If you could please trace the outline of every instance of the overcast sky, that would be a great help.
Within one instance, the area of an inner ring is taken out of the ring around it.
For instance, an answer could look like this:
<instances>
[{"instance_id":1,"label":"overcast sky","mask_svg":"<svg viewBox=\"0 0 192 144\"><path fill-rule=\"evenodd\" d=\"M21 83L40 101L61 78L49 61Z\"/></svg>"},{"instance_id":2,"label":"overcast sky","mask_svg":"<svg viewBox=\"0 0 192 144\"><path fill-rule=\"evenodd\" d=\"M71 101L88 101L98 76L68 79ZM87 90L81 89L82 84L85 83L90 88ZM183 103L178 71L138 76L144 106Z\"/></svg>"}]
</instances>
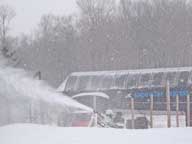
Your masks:
<instances>
[{"instance_id":1,"label":"overcast sky","mask_svg":"<svg viewBox=\"0 0 192 144\"><path fill-rule=\"evenodd\" d=\"M7 4L14 8L16 12L16 17L15 17L13 22L12 23L12 30L14 34L18 35L22 33L28 33L32 31L37 25L40 19L43 14L48 14L50 13L60 15L66 15L71 14L77 12L77 7L75 3L75 0L0 0L0 3L3 4Z\"/></svg>"}]
</instances>

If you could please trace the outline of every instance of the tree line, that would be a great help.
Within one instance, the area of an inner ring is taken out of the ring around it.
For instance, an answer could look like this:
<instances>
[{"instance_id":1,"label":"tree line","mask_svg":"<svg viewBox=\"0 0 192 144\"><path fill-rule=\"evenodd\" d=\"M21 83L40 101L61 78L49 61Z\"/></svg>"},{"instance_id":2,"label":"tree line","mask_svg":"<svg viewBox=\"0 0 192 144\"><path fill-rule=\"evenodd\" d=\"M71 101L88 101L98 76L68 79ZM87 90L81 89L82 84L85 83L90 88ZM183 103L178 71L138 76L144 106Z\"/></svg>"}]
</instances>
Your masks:
<instances>
[{"instance_id":1,"label":"tree line","mask_svg":"<svg viewBox=\"0 0 192 144\"><path fill-rule=\"evenodd\" d=\"M57 86L65 79L68 74L75 71L89 71L110 70L133 69L168 67L188 66L192 66L192 2L185 0L157 0L153 1L149 0L141 0L137 1L125 0L119 0L118 2L115 0L77 0L77 5L79 9L79 14L67 16L66 15L60 16L49 14L42 16L42 17L36 29L31 35L23 35L18 38L14 38L8 43L17 47L13 55L10 51L10 56L14 61L17 60L15 66L20 67L34 71L40 71L42 74L42 78L50 82L52 85ZM3 39L1 35L1 44Z\"/></svg>"}]
</instances>

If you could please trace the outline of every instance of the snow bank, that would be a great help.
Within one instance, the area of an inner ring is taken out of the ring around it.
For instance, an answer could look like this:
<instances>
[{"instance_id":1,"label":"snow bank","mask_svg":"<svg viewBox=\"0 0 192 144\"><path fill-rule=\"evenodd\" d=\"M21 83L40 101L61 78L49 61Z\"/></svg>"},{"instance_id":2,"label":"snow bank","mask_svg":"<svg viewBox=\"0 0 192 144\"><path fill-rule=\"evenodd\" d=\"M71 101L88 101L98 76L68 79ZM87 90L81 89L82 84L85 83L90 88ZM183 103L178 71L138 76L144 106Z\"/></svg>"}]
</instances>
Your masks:
<instances>
[{"instance_id":1,"label":"snow bank","mask_svg":"<svg viewBox=\"0 0 192 144\"><path fill-rule=\"evenodd\" d=\"M61 125L66 125L66 118L68 122L70 122L69 118L73 112L81 110L89 112L92 112L92 109L77 102L66 96L58 92L43 81L33 79L33 77L28 74L23 70L2 66L0 66L0 125L3 125L13 123L30 123L47 124L51 124L58 125L58 123L64 123Z\"/></svg>"},{"instance_id":2,"label":"snow bank","mask_svg":"<svg viewBox=\"0 0 192 144\"><path fill-rule=\"evenodd\" d=\"M192 144L192 139L191 135L192 131L192 128L166 129L161 129L139 130L118 130L114 129L80 128L60 128L44 126L32 125L9 125L11 126L1 127L0 130L0 143L3 144L163 144Z\"/></svg>"}]
</instances>

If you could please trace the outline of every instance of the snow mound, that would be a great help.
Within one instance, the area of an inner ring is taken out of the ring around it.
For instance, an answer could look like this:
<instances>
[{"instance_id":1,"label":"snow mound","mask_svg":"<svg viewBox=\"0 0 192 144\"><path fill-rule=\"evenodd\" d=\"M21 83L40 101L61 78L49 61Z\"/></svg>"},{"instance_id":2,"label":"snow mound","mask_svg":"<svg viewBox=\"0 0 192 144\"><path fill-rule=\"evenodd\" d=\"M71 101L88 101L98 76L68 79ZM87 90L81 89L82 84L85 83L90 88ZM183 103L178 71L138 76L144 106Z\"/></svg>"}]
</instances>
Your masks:
<instances>
[{"instance_id":1,"label":"snow mound","mask_svg":"<svg viewBox=\"0 0 192 144\"><path fill-rule=\"evenodd\" d=\"M33 125L29 125L25 124L25 125L19 124L21 125L11 125L4 127L0 127L0 143L3 144L129 144L127 143L134 144L187 144L191 144L192 140L191 134L192 132L192 128L157 129L141 130L119 130L113 129L91 128L62 128L45 126Z\"/></svg>"}]
</instances>

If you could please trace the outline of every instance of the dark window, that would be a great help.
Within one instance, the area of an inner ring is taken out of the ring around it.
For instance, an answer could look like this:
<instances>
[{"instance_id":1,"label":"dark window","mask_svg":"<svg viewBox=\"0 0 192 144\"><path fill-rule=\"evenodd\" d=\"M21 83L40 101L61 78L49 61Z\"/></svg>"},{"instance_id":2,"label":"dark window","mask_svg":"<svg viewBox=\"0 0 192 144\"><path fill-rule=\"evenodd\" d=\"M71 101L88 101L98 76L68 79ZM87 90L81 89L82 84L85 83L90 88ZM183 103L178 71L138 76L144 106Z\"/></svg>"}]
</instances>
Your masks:
<instances>
[{"instance_id":1,"label":"dark window","mask_svg":"<svg viewBox=\"0 0 192 144\"><path fill-rule=\"evenodd\" d=\"M77 89L79 91L83 91L87 89L89 82L90 76L80 76L78 80L78 84Z\"/></svg>"},{"instance_id":2,"label":"dark window","mask_svg":"<svg viewBox=\"0 0 192 144\"><path fill-rule=\"evenodd\" d=\"M130 88L136 87L139 79L139 74L131 74L133 75L129 75L127 82L127 87Z\"/></svg>"},{"instance_id":3,"label":"dark window","mask_svg":"<svg viewBox=\"0 0 192 144\"><path fill-rule=\"evenodd\" d=\"M178 73L174 72L168 72L166 76L166 81L169 81L170 85L173 86L175 85L176 79L176 74Z\"/></svg>"},{"instance_id":4,"label":"dark window","mask_svg":"<svg viewBox=\"0 0 192 144\"><path fill-rule=\"evenodd\" d=\"M77 83L76 84L77 80L77 77L75 76L70 76L67 81L66 85L66 89L64 90L69 91L75 90L75 87Z\"/></svg>"},{"instance_id":5,"label":"dark window","mask_svg":"<svg viewBox=\"0 0 192 144\"><path fill-rule=\"evenodd\" d=\"M115 76L115 87L121 89L125 89L126 88L125 83L126 85L126 81L128 77L128 73L127 75L119 75Z\"/></svg>"},{"instance_id":6,"label":"dark window","mask_svg":"<svg viewBox=\"0 0 192 144\"><path fill-rule=\"evenodd\" d=\"M162 72L158 73L157 73L153 75L153 80L152 85L156 86L160 86L162 84L163 74Z\"/></svg>"},{"instance_id":7,"label":"dark window","mask_svg":"<svg viewBox=\"0 0 192 144\"><path fill-rule=\"evenodd\" d=\"M183 71L185 72L181 72L178 79L178 84L179 86L183 86L187 85L189 77L189 74L191 74L187 71Z\"/></svg>"},{"instance_id":8,"label":"dark window","mask_svg":"<svg viewBox=\"0 0 192 144\"><path fill-rule=\"evenodd\" d=\"M105 89L109 89L113 86L114 80L114 76L109 75L105 75L104 77L103 75L102 84L102 88Z\"/></svg>"},{"instance_id":9,"label":"dark window","mask_svg":"<svg viewBox=\"0 0 192 144\"><path fill-rule=\"evenodd\" d=\"M142 86L149 86L150 85L151 75L152 74L143 74L141 75L140 84Z\"/></svg>"},{"instance_id":10,"label":"dark window","mask_svg":"<svg viewBox=\"0 0 192 144\"><path fill-rule=\"evenodd\" d=\"M102 76L91 76L90 89L91 90L97 90L101 89Z\"/></svg>"},{"instance_id":11,"label":"dark window","mask_svg":"<svg viewBox=\"0 0 192 144\"><path fill-rule=\"evenodd\" d=\"M190 72L189 77L189 83L192 84L192 72Z\"/></svg>"}]
</instances>

